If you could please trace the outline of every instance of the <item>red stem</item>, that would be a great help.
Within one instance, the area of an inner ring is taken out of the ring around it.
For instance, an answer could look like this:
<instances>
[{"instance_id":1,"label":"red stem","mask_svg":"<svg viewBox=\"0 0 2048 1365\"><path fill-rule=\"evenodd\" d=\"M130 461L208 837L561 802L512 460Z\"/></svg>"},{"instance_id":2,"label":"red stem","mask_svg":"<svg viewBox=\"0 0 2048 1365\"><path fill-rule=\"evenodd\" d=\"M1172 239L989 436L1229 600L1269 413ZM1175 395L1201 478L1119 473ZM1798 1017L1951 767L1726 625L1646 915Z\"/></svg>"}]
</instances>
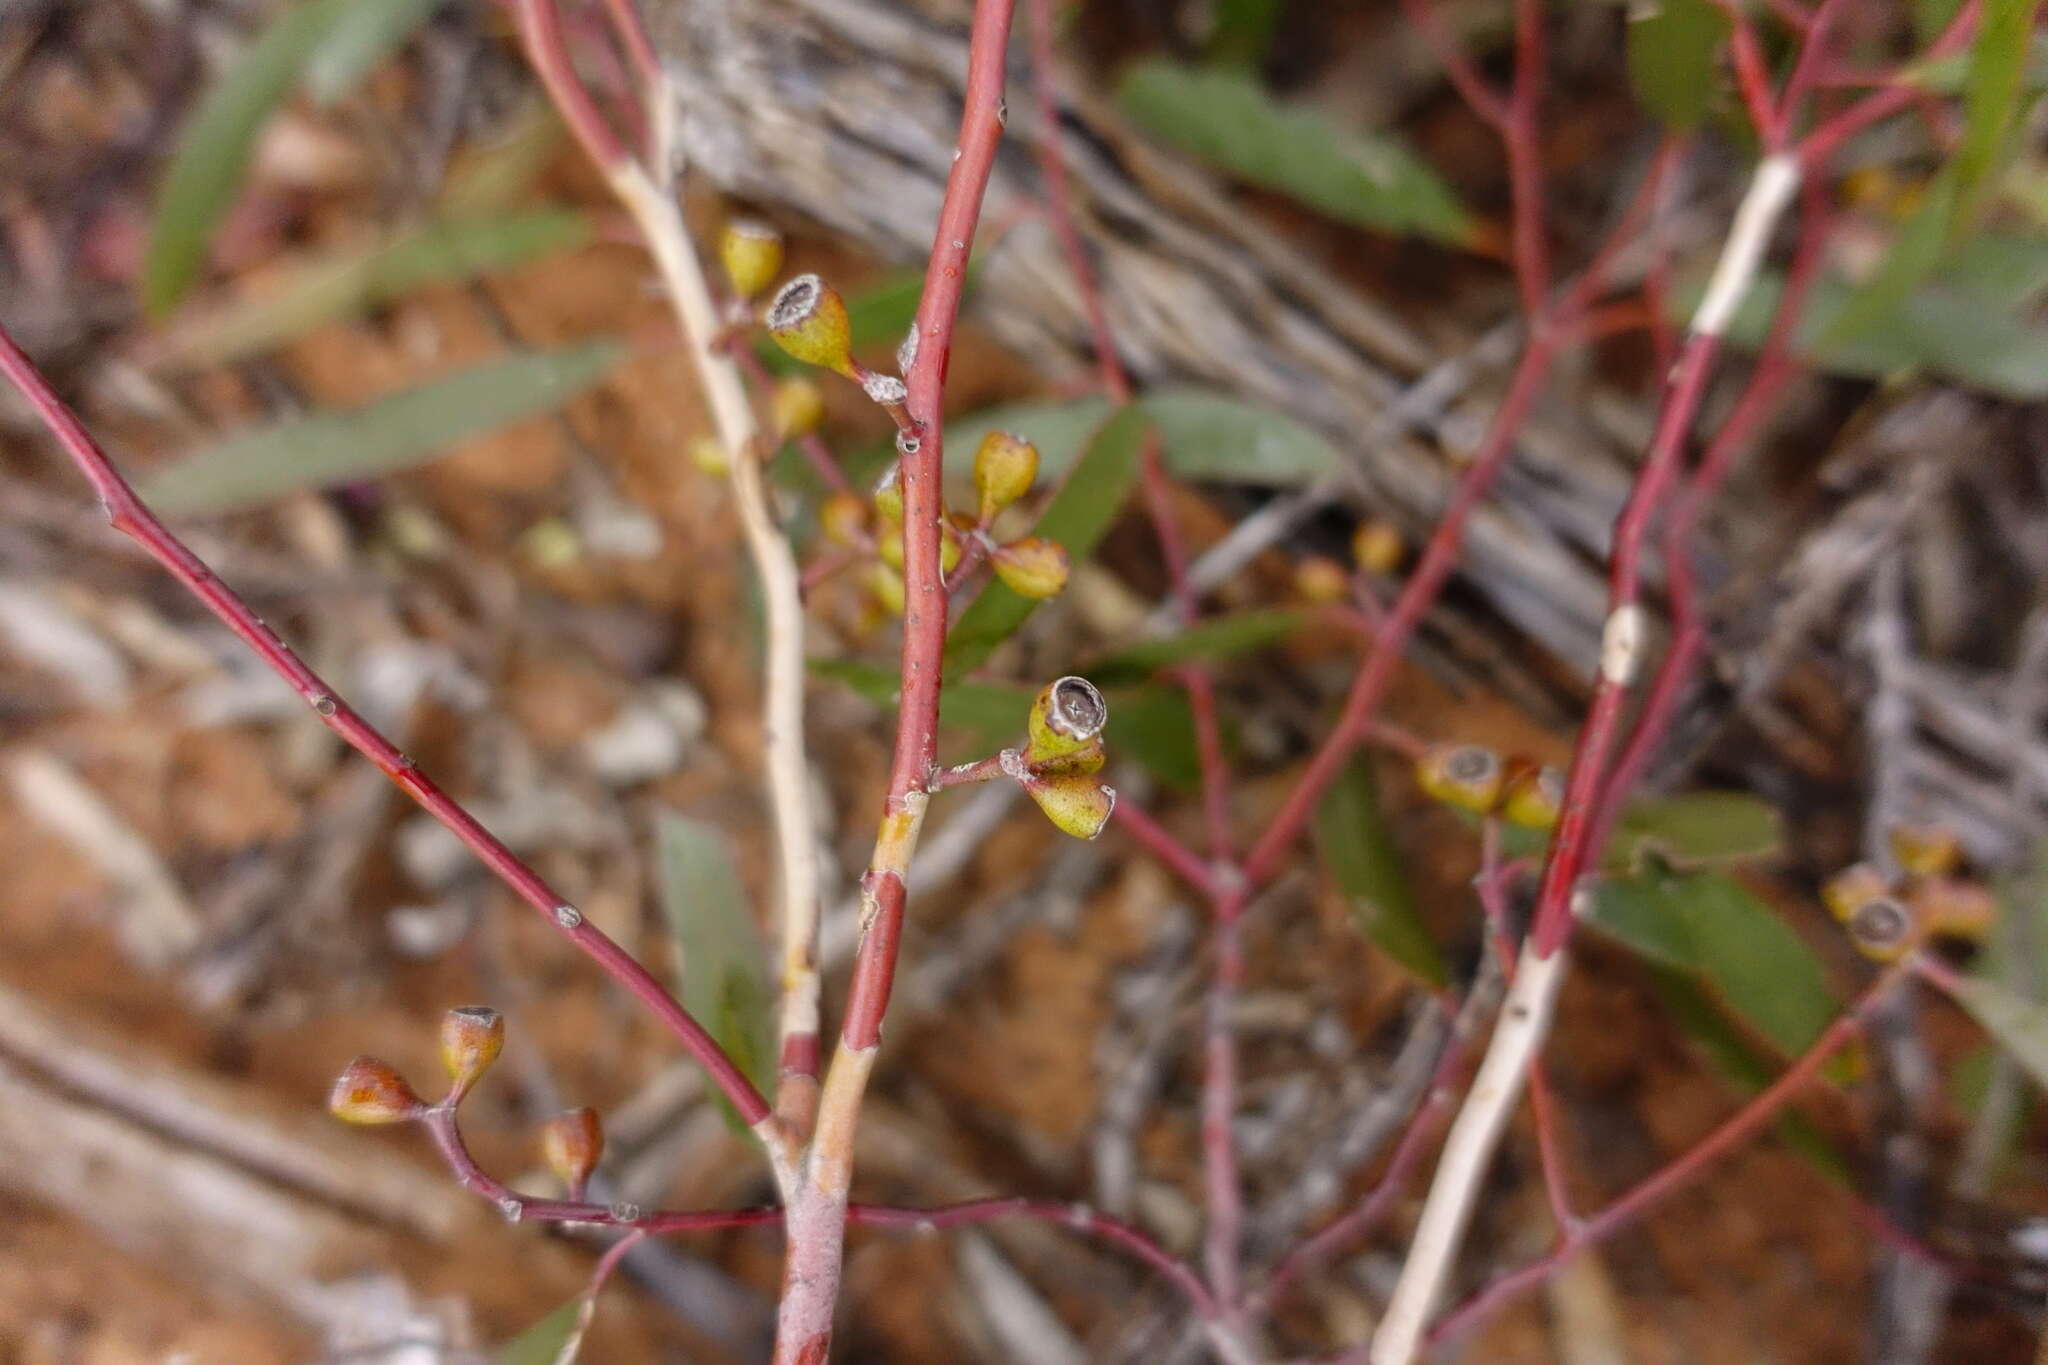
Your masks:
<instances>
[{"instance_id":1,"label":"red stem","mask_svg":"<svg viewBox=\"0 0 2048 1365\"><path fill-rule=\"evenodd\" d=\"M1549 1252L1531 1264L1498 1279L1443 1316L1430 1331L1428 1341L1436 1342L1470 1329L1515 1296L1549 1278L1578 1253L1626 1228L1656 1204L1699 1177L1714 1161L1750 1137L1790 1101L1823 1064L1861 1029L1864 1017L1903 974L1896 967L1875 980L1844 1015L1838 1016L1787 1070L1705 1138L1595 1214L1568 1231Z\"/></svg>"},{"instance_id":2,"label":"red stem","mask_svg":"<svg viewBox=\"0 0 2048 1365\"><path fill-rule=\"evenodd\" d=\"M651 973L576 910L350 706L150 511L4 328L0 330L0 370L15 385L97 493L112 527L135 540L242 640L313 709L314 714L438 820L529 905L626 990L645 1004L695 1057L750 1126L769 1116L769 1106L754 1086L713 1039Z\"/></svg>"},{"instance_id":3,"label":"red stem","mask_svg":"<svg viewBox=\"0 0 2048 1365\"><path fill-rule=\"evenodd\" d=\"M897 736L884 815L900 814L910 793L922 791L936 764L937 720L948 615L947 596L940 565L943 506L942 399L958 310L981 208L1002 131L1005 61L1014 0L978 0L971 35L958 153L949 174L916 319L918 352L906 376L907 408L918 429L915 437L899 438L900 484L903 493L906 591ZM854 963L854 983L842 1029L845 1045L862 1050L877 1045L890 994L899 934L889 931L864 935ZM901 917L902 884L893 871L883 873L896 890L882 897L885 916Z\"/></svg>"}]
</instances>

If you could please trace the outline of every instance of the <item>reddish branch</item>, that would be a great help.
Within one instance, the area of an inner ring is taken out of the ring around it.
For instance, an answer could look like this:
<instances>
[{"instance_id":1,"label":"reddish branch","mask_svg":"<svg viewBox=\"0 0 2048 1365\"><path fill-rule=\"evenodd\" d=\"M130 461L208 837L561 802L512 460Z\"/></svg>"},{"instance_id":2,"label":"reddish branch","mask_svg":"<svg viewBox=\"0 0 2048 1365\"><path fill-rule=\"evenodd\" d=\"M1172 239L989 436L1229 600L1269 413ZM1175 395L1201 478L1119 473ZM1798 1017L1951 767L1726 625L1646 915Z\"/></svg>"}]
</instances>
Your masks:
<instances>
[{"instance_id":1,"label":"reddish branch","mask_svg":"<svg viewBox=\"0 0 2048 1365\"><path fill-rule=\"evenodd\" d=\"M770 1114L765 1099L721 1047L652 974L572 906L351 707L142 503L103 451L4 329L0 329L0 366L97 493L112 527L135 540L242 640L309 705L315 715L439 821L536 912L652 1012L702 1065L719 1089L751 1126Z\"/></svg>"}]
</instances>

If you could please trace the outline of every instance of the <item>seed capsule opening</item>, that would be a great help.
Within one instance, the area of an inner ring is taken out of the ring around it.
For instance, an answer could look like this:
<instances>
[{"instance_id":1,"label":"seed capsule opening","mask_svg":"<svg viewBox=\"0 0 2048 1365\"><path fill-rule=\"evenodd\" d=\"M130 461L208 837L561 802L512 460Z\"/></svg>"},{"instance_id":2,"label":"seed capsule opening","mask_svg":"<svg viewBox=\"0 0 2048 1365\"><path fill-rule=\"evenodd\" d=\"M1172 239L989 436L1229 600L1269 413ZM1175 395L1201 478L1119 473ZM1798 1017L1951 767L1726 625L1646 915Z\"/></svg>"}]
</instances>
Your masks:
<instances>
[{"instance_id":1,"label":"seed capsule opening","mask_svg":"<svg viewBox=\"0 0 2048 1365\"><path fill-rule=\"evenodd\" d=\"M1106 726L1108 718L1108 705L1099 690L1085 678L1070 675L1058 679L1052 686L1047 713L1047 725L1056 732L1076 740L1086 740L1100 734Z\"/></svg>"},{"instance_id":2,"label":"seed capsule opening","mask_svg":"<svg viewBox=\"0 0 2048 1365\"><path fill-rule=\"evenodd\" d=\"M766 318L767 326L772 330L784 330L800 326L817 312L824 288L821 278L817 274L806 274L794 278L784 285L771 302Z\"/></svg>"},{"instance_id":3,"label":"seed capsule opening","mask_svg":"<svg viewBox=\"0 0 2048 1365\"><path fill-rule=\"evenodd\" d=\"M1850 934L1865 951L1880 953L1895 951L1910 940L1915 928L1915 917L1910 909L1895 898L1886 896L1874 898L1863 903L1850 916L1847 927Z\"/></svg>"}]
</instances>

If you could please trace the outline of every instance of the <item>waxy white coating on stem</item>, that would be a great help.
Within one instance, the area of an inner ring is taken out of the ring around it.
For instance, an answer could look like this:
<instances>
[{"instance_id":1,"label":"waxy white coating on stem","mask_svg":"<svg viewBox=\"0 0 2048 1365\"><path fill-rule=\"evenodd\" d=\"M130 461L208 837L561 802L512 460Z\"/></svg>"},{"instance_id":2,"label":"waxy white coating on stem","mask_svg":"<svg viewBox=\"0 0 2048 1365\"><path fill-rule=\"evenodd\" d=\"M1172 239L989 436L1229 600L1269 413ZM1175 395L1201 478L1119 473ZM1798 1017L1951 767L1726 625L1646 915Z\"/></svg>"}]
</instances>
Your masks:
<instances>
[{"instance_id":1,"label":"waxy white coating on stem","mask_svg":"<svg viewBox=\"0 0 2048 1365\"><path fill-rule=\"evenodd\" d=\"M1720 336L1753 282L1769 238L1801 179L1797 157L1781 153L1766 158L1759 164L1737 214L1713 274L1692 321L1691 331L1699 335Z\"/></svg>"}]
</instances>

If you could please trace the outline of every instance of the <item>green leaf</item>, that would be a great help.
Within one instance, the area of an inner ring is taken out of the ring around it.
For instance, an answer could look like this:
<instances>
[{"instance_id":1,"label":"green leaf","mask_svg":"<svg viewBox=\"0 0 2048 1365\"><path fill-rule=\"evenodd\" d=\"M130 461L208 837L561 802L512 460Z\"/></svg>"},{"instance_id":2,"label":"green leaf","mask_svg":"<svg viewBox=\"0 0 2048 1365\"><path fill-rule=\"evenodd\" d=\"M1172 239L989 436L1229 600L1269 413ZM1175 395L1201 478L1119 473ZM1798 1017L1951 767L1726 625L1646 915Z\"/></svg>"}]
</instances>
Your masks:
<instances>
[{"instance_id":1,"label":"green leaf","mask_svg":"<svg viewBox=\"0 0 2048 1365\"><path fill-rule=\"evenodd\" d=\"M1948 989L1952 997L1977 1020L1994 1041L2029 1073L2036 1084L2048 1089L2048 1008L1980 977L1959 977Z\"/></svg>"},{"instance_id":2,"label":"green leaf","mask_svg":"<svg viewBox=\"0 0 2048 1365\"><path fill-rule=\"evenodd\" d=\"M166 362L196 366L224 364L266 351L324 324L355 315L429 285L460 281L513 267L588 240L589 221L575 210L547 209L501 217L426 225L369 247L356 247L303 261L267 283L260 292L177 322L162 344Z\"/></svg>"},{"instance_id":3,"label":"green leaf","mask_svg":"<svg viewBox=\"0 0 2048 1365\"><path fill-rule=\"evenodd\" d=\"M549 104L537 98L460 152L435 195L434 210L441 219L453 222L513 212L522 198L536 183L564 141L566 130Z\"/></svg>"},{"instance_id":4,"label":"green leaf","mask_svg":"<svg viewBox=\"0 0 2048 1365\"><path fill-rule=\"evenodd\" d=\"M1179 479L1299 487L1314 482L1340 465L1337 449L1318 433L1286 415L1224 393L1190 386L1173 386L1149 392L1135 402L1153 419L1161 437L1163 461ZM1114 408L1109 399L1093 395L1075 400L1005 404L950 420L945 434L948 477L965 480L980 442L990 431L1009 431L1030 440L1040 451L1040 479L1053 479L1067 469Z\"/></svg>"},{"instance_id":5,"label":"green leaf","mask_svg":"<svg viewBox=\"0 0 2048 1365\"><path fill-rule=\"evenodd\" d=\"M2029 42L2040 0L1986 0L1972 44L1964 88L1965 124L1962 138L1950 163L1958 191L1957 220L1962 223L1972 222L1991 174L2009 149L2018 120L2021 83L2028 57Z\"/></svg>"},{"instance_id":6,"label":"green leaf","mask_svg":"<svg viewBox=\"0 0 2048 1365\"><path fill-rule=\"evenodd\" d=\"M1092 660L1080 671L1099 686L1148 676L1161 668L1193 660L1218 660L1263 650L1291 636L1315 619L1315 613L1298 610L1257 609L1211 619L1172 634L1134 643Z\"/></svg>"},{"instance_id":7,"label":"green leaf","mask_svg":"<svg viewBox=\"0 0 2048 1365\"><path fill-rule=\"evenodd\" d=\"M1221 393L1190 387L1168 387L1148 393L1139 401L1160 429L1165 461L1174 474L1182 479L1297 487L1311 483L1339 467L1340 457L1335 447L1318 433L1285 414Z\"/></svg>"},{"instance_id":8,"label":"green leaf","mask_svg":"<svg viewBox=\"0 0 2048 1365\"><path fill-rule=\"evenodd\" d=\"M774 1041L766 949L724 835L715 827L665 809L657 812L656 831L662 904L677 946L681 1002L709 1031L745 1075L764 1089L771 1081ZM726 1119L743 1136L748 1126L721 1096Z\"/></svg>"},{"instance_id":9,"label":"green leaf","mask_svg":"<svg viewBox=\"0 0 2048 1365\"><path fill-rule=\"evenodd\" d=\"M1039 517L1033 533L1062 544L1075 564L1085 563L1109 528L1137 476L1139 456L1151 427L1146 412L1136 406L1124 409L1104 425ZM999 644L1013 634L1041 604L991 579L949 630L945 667L949 675L963 674L979 667Z\"/></svg>"},{"instance_id":10,"label":"green leaf","mask_svg":"<svg viewBox=\"0 0 2048 1365\"><path fill-rule=\"evenodd\" d=\"M595 1299L586 1294L570 1301L552 1312L500 1349L495 1356L496 1365L570 1365L576 1358L594 1312Z\"/></svg>"},{"instance_id":11,"label":"green leaf","mask_svg":"<svg viewBox=\"0 0 2048 1365\"><path fill-rule=\"evenodd\" d=\"M1719 52L1729 30L1729 19L1709 0L1639 0L1630 6L1626 38L1626 55L1629 78L1638 98L1651 113L1676 130L1690 130L1706 115L1717 88Z\"/></svg>"},{"instance_id":12,"label":"green leaf","mask_svg":"<svg viewBox=\"0 0 2048 1365\"><path fill-rule=\"evenodd\" d=\"M347 96L370 71L406 44L424 24L442 0L355 0L312 50L305 68L305 87L316 104L326 107Z\"/></svg>"},{"instance_id":13,"label":"green leaf","mask_svg":"<svg viewBox=\"0 0 2048 1365\"><path fill-rule=\"evenodd\" d=\"M1737 1030L1690 974L1653 964L1649 970L1654 989L1682 1032L1704 1052L1711 1064L1746 1094L1760 1090L1774 1078L1774 1068L1756 1047ZM1806 1118L1788 1108L1775 1118L1775 1127L1782 1140L1831 1179L1845 1185L1851 1183L1854 1169Z\"/></svg>"},{"instance_id":14,"label":"green leaf","mask_svg":"<svg viewBox=\"0 0 2048 1365\"><path fill-rule=\"evenodd\" d=\"M457 442L557 409L594 384L626 353L623 344L609 339L562 351L516 353L474 366L350 411L328 412L255 430L195 454L145 480L141 492L158 511L213 513L262 503L284 494L385 475L435 459Z\"/></svg>"},{"instance_id":15,"label":"green leaf","mask_svg":"<svg viewBox=\"0 0 2048 1365\"><path fill-rule=\"evenodd\" d=\"M1942 257L1958 200L1958 176L1945 171L1934 179L1920 205L1905 222L1877 270L1851 292L1811 343L1820 348L1855 338L1888 324L1914 289L1931 273Z\"/></svg>"},{"instance_id":16,"label":"green leaf","mask_svg":"<svg viewBox=\"0 0 2048 1365\"><path fill-rule=\"evenodd\" d=\"M1128 755L1174 790L1187 791L1199 786L1199 768L1191 713L1180 689L1149 686L1104 690L1112 714L1106 737L1113 756ZM968 761L1020 742L1036 687L949 679L941 691L940 728L964 732L969 741L963 753L949 754L947 761ZM894 670L851 660L812 660L810 671L842 682L877 706L893 712L898 700L898 676Z\"/></svg>"},{"instance_id":17,"label":"green leaf","mask_svg":"<svg viewBox=\"0 0 2048 1365\"><path fill-rule=\"evenodd\" d=\"M1134 64L1118 87L1123 112L1149 133L1250 184L1286 195L1334 218L1379 231L1419 235L1462 246L1473 242L1475 223L1445 182L1401 139L1390 133L1349 131L1313 109L1278 101L1244 71L1193 68L1154 58Z\"/></svg>"},{"instance_id":18,"label":"green leaf","mask_svg":"<svg viewBox=\"0 0 2048 1365\"><path fill-rule=\"evenodd\" d=\"M1449 971L1422 918L1420 906L1404 874L1399 849L1381 811L1372 774L1364 764L1353 759L1330 786L1316 809L1314 824L1316 846L1326 869L1350 902L1354 915L1370 940L1429 986L1439 989L1449 983Z\"/></svg>"},{"instance_id":19,"label":"green leaf","mask_svg":"<svg viewBox=\"0 0 2048 1365\"><path fill-rule=\"evenodd\" d=\"M203 269L212 235L239 193L258 133L269 116L293 88L310 53L357 0L309 0L286 7L203 97L181 134L158 198L143 270L142 301L147 315L161 319L185 296Z\"/></svg>"},{"instance_id":20,"label":"green leaf","mask_svg":"<svg viewBox=\"0 0 2048 1365\"><path fill-rule=\"evenodd\" d=\"M1688 867L1766 857L1782 849L1784 838L1781 819L1775 807L1747 793L1731 791L1704 791L1629 802L1620 816L1603 861L1609 869L1624 871L1634 868L1643 852L1653 850L1671 864Z\"/></svg>"},{"instance_id":21,"label":"green leaf","mask_svg":"<svg viewBox=\"0 0 2048 1365\"><path fill-rule=\"evenodd\" d=\"M1941 283L1958 295L2002 311L2027 308L2036 304L2044 292L2048 292L2048 239L1983 233L1959 244L1950 254L1941 271Z\"/></svg>"},{"instance_id":22,"label":"green leaf","mask_svg":"<svg viewBox=\"0 0 2048 1365\"><path fill-rule=\"evenodd\" d=\"M1789 926L1732 878L1717 872L1684 873L1653 863L1635 876L1602 882L1594 895L1591 923L1650 961L1697 975L1734 1016L1786 1056L1802 1053L1839 1012L1818 960Z\"/></svg>"}]
</instances>

